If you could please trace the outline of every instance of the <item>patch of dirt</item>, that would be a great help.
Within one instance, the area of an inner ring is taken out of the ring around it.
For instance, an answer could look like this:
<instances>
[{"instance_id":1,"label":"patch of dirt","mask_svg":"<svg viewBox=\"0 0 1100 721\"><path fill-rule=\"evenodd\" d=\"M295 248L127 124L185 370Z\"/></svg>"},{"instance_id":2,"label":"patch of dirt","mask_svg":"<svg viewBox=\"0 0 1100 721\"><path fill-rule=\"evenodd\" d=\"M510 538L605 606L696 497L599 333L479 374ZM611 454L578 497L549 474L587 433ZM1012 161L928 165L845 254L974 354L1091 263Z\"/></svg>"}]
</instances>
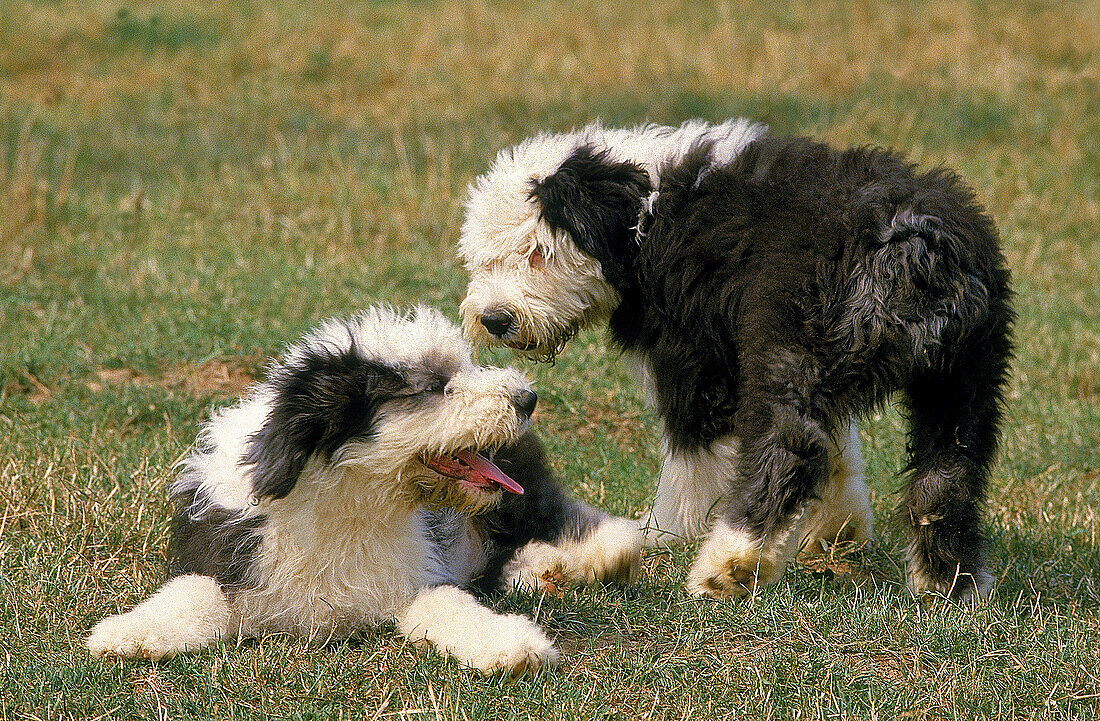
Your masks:
<instances>
[{"instance_id":1,"label":"patch of dirt","mask_svg":"<svg viewBox=\"0 0 1100 721\"><path fill-rule=\"evenodd\" d=\"M2 392L4 396L23 395L34 405L38 405L52 398L54 394L53 390L28 371L24 369L19 372L19 377L11 380L4 385Z\"/></svg>"},{"instance_id":2,"label":"patch of dirt","mask_svg":"<svg viewBox=\"0 0 1100 721\"><path fill-rule=\"evenodd\" d=\"M853 583L859 587L877 578L875 572L864 562L860 553L864 545L850 542L842 542L832 546L825 554L812 554L805 552L799 554L797 562L801 572L843 583Z\"/></svg>"},{"instance_id":3,"label":"patch of dirt","mask_svg":"<svg viewBox=\"0 0 1100 721\"><path fill-rule=\"evenodd\" d=\"M587 405L583 410L583 420L573 431L580 440L590 442L594 440L598 432L602 432L605 436L614 440L625 446L636 446L646 429L640 413L629 412L625 413L595 405Z\"/></svg>"},{"instance_id":4,"label":"patch of dirt","mask_svg":"<svg viewBox=\"0 0 1100 721\"><path fill-rule=\"evenodd\" d=\"M167 367L155 376L127 368L110 369L100 368L93 377L85 381L86 386L94 392L101 392L105 386L133 385L152 386L179 391L195 397L211 396L240 396L256 379L241 360L227 361L215 359L198 364L190 363Z\"/></svg>"},{"instance_id":5,"label":"patch of dirt","mask_svg":"<svg viewBox=\"0 0 1100 721\"><path fill-rule=\"evenodd\" d=\"M1100 370L1093 367L1084 367L1076 374L1076 390L1080 399L1086 401L1093 401L1100 398Z\"/></svg>"},{"instance_id":6,"label":"patch of dirt","mask_svg":"<svg viewBox=\"0 0 1100 721\"><path fill-rule=\"evenodd\" d=\"M252 370L262 363L257 357L228 360L213 359L202 363L188 363L172 366L166 365L158 373L152 374L128 368L100 368L83 379L84 386L96 393L103 392L106 387L131 385L161 388L200 398L212 396L227 397L239 396L257 380ZM22 396L36 406L52 399L72 383L80 381L68 377L52 378L48 382L41 380L27 369L21 369L2 386L0 393L4 396Z\"/></svg>"},{"instance_id":7,"label":"patch of dirt","mask_svg":"<svg viewBox=\"0 0 1100 721\"><path fill-rule=\"evenodd\" d=\"M897 652L882 651L870 654L862 660L873 668L872 672L875 677L895 683L905 683L923 675L921 668Z\"/></svg>"},{"instance_id":8,"label":"patch of dirt","mask_svg":"<svg viewBox=\"0 0 1100 721\"><path fill-rule=\"evenodd\" d=\"M622 409L612 390L607 390L601 395L592 396L581 406L572 411L565 403L541 417L540 422L548 431L575 437L584 444L592 444L599 434L617 443L627 452L634 453L636 449L651 442L653 430L648 426L645 412ZM546 401L552 408L554 401Z\"/></svg>"},{"instance_id":9,"label":"patch of dirt","mask_svg":"<svg viewBox=\"0 0 1100 721\"><path fill-rule=\"evenodd\" d=\"M166 696L170 697L174 695L176 691L175 684L161 673L159 667L155 665L149 665L148 667L135 671L130 678L131 687L135 695L153 698L159 709L166 712L163 702Z\"/></svg>"}]
</instances>

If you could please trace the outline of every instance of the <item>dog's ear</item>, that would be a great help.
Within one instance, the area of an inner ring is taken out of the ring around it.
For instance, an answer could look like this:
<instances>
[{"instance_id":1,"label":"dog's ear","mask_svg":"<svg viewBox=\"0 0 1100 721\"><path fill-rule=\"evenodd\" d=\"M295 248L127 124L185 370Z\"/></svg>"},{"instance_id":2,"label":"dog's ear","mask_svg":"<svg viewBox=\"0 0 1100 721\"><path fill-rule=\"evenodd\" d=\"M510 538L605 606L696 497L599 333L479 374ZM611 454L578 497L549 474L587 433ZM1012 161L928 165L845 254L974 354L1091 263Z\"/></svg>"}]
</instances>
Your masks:
<instances>
[{"instance_id":1,"label":"dog's ear","mask_svg":"<svg viewBox=\"0 0 1100 721\"><path fill-rule=\"evenodd\" d=\"M543 179L532 183L530 197L539 204L541 217L552 229L566 231L582 251L600 261L606 281L617 287L626 281L630 263L629 244L633 241L642 201L650 193L651 185L647 172L636 164L613 160L607 150L599 152L586 145L576 149L555 172Z\"/></svg>"},{"instance_id":2,"label":"dog's ear","mask_svg":"<svg viewBox=\"0 0 1100 721\"><path fill-rule=\"evenodd\" d=\"M306 348L293 362L272 368L268 386L273 392L270 409L261 429L249 437L242 459L243 464L250 465L254 497L283 498L293 490L307 462L316 455L328 461L334 452L349 440L369 438L372 434L381 404L396 397L405 387L404 379L396 370L361 357L353 347L348 350Z\"/></svg>"}]
</instances>

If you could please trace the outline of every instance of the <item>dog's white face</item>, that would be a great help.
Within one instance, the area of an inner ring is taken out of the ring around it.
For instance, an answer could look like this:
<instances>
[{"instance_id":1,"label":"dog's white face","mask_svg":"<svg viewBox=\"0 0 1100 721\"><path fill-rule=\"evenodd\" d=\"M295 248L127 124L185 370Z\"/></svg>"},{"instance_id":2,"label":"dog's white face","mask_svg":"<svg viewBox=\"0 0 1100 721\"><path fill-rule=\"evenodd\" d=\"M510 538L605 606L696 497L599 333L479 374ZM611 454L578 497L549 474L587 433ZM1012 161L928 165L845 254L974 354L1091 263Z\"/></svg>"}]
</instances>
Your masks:
<instances>
[{"instance_id":1,"label":"dog's white face","mask_svg":"<svg viewBox=\"0 0 1100 721\"><path fill-rule=\"evenodd\" d=\"M255 496L286 497L296 486L316 480L323 485L336 469L338 477L379 486L379 492L411 501L476 511L494 505L504 492L522 493L522 489L490 461L492 449L517 440L528 427L536 399L527 379L516 370L482 367L473 364L471 349L457 327L436 310L422 307L405 317L383 308L373 308L349 320L330 321L292 347L271 370L269 381L259 388L270 408L262 429L252 436L245 461L251 464Z\"/></svg>"},{"instance_id":2,"label":"dog's white face","mask_svg":"<svg viewBox=\"0 0 1100 721\"><path fill-rule=\"evenodd\" d=\"M490 170L471 186L458 252L471 279L461 307L464 330L470 341L486 344L501 344L536 358L552 357L581 327L604 321L619 302L618 294L605 279L599 262L579 249L566 232L553 230L541 216L540 206L532 196L533 186L558 169L582 139L575 135L538 136L500 154Z\"/></svg>"},{"instance_id":3,"label":"dog's white face","mask_svg":"<svg viewBox=\"0 0 1100 721\"><path fill-rule=\"evenodd\" d=\"M621 300L610 279L615 282L614 256L621 253L622 236L636 226L641 205L625 201L647 197L656 186L661 165L678 160L702 143L708 145L715 163L727 163L766 129L745 119L733 119L717 125L691 120L677 127L648 125L625 129L604 128L597 123L571 133L536 135L500 153L489 170L471 185L458 251L471 280L461 307L465 334L473 342L504 345L538 359L550 359L579 328L605 321ZM603 267L597 256L613 261ZM561 227L575 228L575 236Z\"/></svg>"}]
</instances>

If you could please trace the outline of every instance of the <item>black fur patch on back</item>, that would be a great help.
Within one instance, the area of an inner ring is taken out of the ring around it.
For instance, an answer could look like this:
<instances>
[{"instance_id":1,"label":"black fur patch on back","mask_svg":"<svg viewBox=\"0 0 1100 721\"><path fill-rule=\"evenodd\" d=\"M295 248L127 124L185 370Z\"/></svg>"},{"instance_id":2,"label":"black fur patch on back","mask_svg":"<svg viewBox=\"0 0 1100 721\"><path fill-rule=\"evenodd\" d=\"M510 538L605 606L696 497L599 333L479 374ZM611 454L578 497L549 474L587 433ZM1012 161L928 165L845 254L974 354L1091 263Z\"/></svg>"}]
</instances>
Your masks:
<instances>
[{"instance_id":1,"label":"black fur patch on back","mask_svg":"<svg viewBox=\"0 0 1100 721\"><path fill-rule=\"evenodd\" d=\"M270 381L276 392L272 408L262 428L250 437L242 462L252 466L253 493L258 497L282 498L290 493L306 463L315 454L328 459L342 445L353 439L367 439L371 437L381 403L404 394L408 387L405 379L396 369L360 356L354 344L348 349L310 349L303 360L295 362L293 366L275 368Z\"/></svg>"},{"instance_id":2,"label":"black fur patch on back","mask_svg":"<svg viewBox=\"0 0 1100 721\"><path fill-rule=\"evenodd\" d=\"M530 197L538 202L542 219L553 229L567 232L580 249L600 262L605 279L616 288L630 276L628 245L634 238L641 200L650 192L651 186L648 175L643 169L632 163L612 160L607 150L596 152L591 146L585 145L576 149L555 172L542 180L533 182Z\"/></svg>"},{"instance_id":3,"label":"black fur patch on back","mask_svg":"<svg viewBox=\"0 0 1100 721\"><path fill-rule=\"evenodd\" d=\"M836 436L851 416L869 411L900 390L909 411L909 479L901 514L913 542L910 573L962 598L977 584L960 579L986 577L980 509L996 447L1011 353L1011 281L992 220L957 174L942 168L920 173L897 152L871 148L837 150L809 139L764 137L752 142L728 164L716 166L698 152L661 171L660 193L634 259L638 291L624 296L608 323L618 346L646 356L668 442L676 450L704 449L726 433L739 438L738 470L729 480L732 501L724 512L727 523L766 539L781 531L828 477L827 435Z\"/></svg>"},{"instance_id":4,"label":"black fur patch on back","mask_svg":"<svg viewBox=\"0 0 1100 721\"><path fill-rule=\"evenodd\" d=\"M178 510L172 520L168 554L168 578L189 574L199 574L215 578L223 588L230 589L246 585L255 554L260 541L259 531L266 522L266 515L243 517L238 512L223 508L211 502L201 489L191 488L174 495Z\"/></svg>"}]
</instances>

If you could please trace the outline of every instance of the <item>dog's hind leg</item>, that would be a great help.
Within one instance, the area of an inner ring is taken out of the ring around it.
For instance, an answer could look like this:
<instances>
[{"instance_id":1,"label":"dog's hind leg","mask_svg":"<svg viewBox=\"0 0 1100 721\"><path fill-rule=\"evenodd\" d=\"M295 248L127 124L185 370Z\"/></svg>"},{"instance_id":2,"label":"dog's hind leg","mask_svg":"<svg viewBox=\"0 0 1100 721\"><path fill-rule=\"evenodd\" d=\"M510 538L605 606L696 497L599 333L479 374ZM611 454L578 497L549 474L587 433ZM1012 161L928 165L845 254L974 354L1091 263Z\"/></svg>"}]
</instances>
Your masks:
<instances>
[{"instance_id":1,"label":"dog's hind leg","mask_svg":"<svg viewBox=\"0 0 1100 721\"><path fill-rule=\"evenodd\" d=\"M443 653L455 657L461 664L478 669L486 674L501 672L514 676L538 671L554 664L558 658L558 651L540 628L525 616L498 614L482 605L468 592L451 585L442 585L422 590L398 619L399 629L410 641L429 643Z\"/></svg>"},{"instance_id":2,"label":"dog's hind leg","mask_svg":"<svg viewBox=\"0 0 1100 721\"><path fill-rule=\"evenodd\" d=\"M802 536L806 505L824 486L830 471L830 447L834 446L827 431L809 411L813 406L810 399L818 398L815 388L786 381L786 377L806 378L808 366L799 366L790 359L786 368L776 363L758 375L767 383L746 394L735 420L735 430L741 441L736 479L731 479L732 496L698 554L686 580L688 591L698 596L737 597L750 594L778 580L797 551ZM798 374L782 373L789 368Z\"/></svg>"},{"instance_id":3,"label":"dog's hind leg","mask_svg":"<svg viewBox=\"0 0 1100 721\"><path fill-rule=\"evenodd\" d=\"M201 649L227 637L230 632L232 615L224 592L216 580L207 576L192 574L172 578L153 595L129 612L105 618L91 630L85 645L94 656L140 657L155 660L171 657L179 653Z\"/></svg>"},{"instance_id":4,"label":"dog's hind leg","mask_svg":"<svg viewBox=\"0 0 1100 721\"><path fill-rule=\"evenodd\" d=\"M646 545L652 547L673 546L690 540L701 532L702 524L697 527L686 519L685 507L695 496L691 495L693 474L691 466L687 459L666 450L658 481L653 505L647 514L644 527ZM695 510L695 505L691 503L691 510Z\"/></svg>"},{"instance_id":5,"label":"dog's hind leg","mask_svg":"<svg viewBox=\"0 0 1100 721\"><path fill-rule=\"evenodd\" d=\"M810 504L806 521L803 526L803 549L811 553L821 553L828 545L845 541L860 543L869 540L873 534L873 517L868 488L864 475L864 464L855 421L853 418L846 427L841 427L840 432L830 439L829 455L830 459L830 474L818 500Z\"/></svg>"},{"instance_id":6,"label":"dog's hind leg","mask_svg":"<svg viewBox=\"0 0 1100 721\"><path fill-rule=\"evenodd\" d=\"M717 513L728 502L731 486L731 479L736 477L739 442L734 436L721 436L705 448L688 451L674 450L666 438L664 457L653 507L645 520L646 545L657 547L674 545L693 540L704 533L708 529Z\"/></svg>"},{"instance_id":7,"label":"dog's hind leg","mask_svg":"<svg viewBox=\"0 0 1100 721\"><path fill-rule=\"evenodd\" d=\"M902 523L910 530L911 538L907 553L908 586L916 593L932 592L958 600L987 594L992 580L985 562L985 539L981 529L981 511L989 469L995 453L1008 354L1006 335L971 353L980 358L965 372L967 358L956 358L951 373L925 375L907 385L907 399L910 412L909 459L910 476L900 511Z\"/></svg>"}]
</instances>

